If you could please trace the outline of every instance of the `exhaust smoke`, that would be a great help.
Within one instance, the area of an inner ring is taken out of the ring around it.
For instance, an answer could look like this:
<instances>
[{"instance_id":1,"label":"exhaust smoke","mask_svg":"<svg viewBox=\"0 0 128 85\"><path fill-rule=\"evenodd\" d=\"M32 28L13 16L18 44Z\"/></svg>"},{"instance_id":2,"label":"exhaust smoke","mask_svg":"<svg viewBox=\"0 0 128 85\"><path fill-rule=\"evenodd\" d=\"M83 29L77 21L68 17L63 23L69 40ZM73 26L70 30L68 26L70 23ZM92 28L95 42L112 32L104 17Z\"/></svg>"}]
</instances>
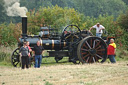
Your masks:
<instances>
[{"instance_id":1,"label":"exhaust smoke","mask_svg":"<svg viewBox=\"0 0 128 85\"><path fill-rule=\"evenodd\" d=\"M28 11L26 7L20 7L20 2L19 4L20 0L4 0L5 4L5 8L8 16L14 16L27 17L26 15L26 11L27 13Z\"/></svg>"}]
</instances>

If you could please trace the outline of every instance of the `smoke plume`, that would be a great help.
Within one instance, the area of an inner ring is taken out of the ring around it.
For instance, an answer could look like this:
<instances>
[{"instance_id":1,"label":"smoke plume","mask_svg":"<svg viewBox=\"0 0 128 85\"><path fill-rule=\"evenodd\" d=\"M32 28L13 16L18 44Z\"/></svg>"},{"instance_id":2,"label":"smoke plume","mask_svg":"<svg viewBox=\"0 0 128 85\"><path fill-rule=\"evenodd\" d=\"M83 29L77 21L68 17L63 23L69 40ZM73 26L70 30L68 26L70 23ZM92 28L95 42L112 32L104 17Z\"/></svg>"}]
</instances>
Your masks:
<instances>
[{"instance_id":1,"label":"smoke plume","mask_svg":"<svg viewBox=\"0 0 128 85\"><path fill-rule=\"evenodd\" d=\"M20 2L19 4L20 0L4 0L5 4L6 11L8 16L15 16L26 17L26 12L28 11L26 7L20 7Z\"/></svg>"}]
</instances>

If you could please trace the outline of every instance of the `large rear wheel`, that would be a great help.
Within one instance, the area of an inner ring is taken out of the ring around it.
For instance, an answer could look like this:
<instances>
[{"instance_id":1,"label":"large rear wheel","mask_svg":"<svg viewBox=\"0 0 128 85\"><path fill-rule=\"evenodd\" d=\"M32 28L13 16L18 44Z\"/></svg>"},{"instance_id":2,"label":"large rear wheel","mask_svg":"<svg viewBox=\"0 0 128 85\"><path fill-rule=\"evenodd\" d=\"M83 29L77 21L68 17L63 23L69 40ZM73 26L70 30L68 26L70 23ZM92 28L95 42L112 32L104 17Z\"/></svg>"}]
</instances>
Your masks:
<instances>
[{"instance_id":1,"label":"large rear wheel","mask_svg":"<svg viewBox=\"0 0 128 85\"><path fill-rule=\"evenodd\" d=\"M77 53L79 60L83 63L91 63L100 62L104 62L106 60L107 56L107 45L106 44L101 38L97 37L90 36L88 37L87 37L80 41L79 45L78 46Z\"/></svg>"}]
</instances>

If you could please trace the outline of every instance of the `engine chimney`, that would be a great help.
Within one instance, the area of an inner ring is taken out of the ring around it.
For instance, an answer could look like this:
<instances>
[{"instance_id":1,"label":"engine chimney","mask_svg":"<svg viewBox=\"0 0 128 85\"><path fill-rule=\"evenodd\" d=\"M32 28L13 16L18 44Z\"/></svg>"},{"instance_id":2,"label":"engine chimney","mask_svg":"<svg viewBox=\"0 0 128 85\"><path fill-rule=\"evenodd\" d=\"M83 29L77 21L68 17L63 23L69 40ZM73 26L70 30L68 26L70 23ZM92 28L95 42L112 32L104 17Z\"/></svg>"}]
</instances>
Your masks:
<instances>
[{"instance_id":1,"label":"engine chimney","mask_svg":"<svg viewBox=\"0 0 128 85\"><path fill-rule=\"evenodd\" d=\"M22 37L26 37L27 35L27 17L22 17Z\"/></svg>"}]
</instances>

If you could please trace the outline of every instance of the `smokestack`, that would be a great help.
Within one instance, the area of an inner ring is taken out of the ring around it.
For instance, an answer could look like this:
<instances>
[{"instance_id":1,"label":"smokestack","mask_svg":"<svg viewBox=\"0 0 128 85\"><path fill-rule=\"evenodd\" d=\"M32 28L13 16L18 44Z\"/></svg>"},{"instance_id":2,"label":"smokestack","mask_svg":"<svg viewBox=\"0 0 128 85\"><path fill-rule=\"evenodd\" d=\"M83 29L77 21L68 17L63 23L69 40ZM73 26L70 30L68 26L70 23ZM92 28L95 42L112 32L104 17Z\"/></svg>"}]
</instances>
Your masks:
<instances>
[{"instance_id":1,"label":"smokestack","mask_svg":"<svg viewBox=\"0 0 128 85\"><path fill-rule=\"evenodd\" d=\"M22 17L22 37L26 37L27 35L27 17Z\"/></svg>"}]
</instances>

